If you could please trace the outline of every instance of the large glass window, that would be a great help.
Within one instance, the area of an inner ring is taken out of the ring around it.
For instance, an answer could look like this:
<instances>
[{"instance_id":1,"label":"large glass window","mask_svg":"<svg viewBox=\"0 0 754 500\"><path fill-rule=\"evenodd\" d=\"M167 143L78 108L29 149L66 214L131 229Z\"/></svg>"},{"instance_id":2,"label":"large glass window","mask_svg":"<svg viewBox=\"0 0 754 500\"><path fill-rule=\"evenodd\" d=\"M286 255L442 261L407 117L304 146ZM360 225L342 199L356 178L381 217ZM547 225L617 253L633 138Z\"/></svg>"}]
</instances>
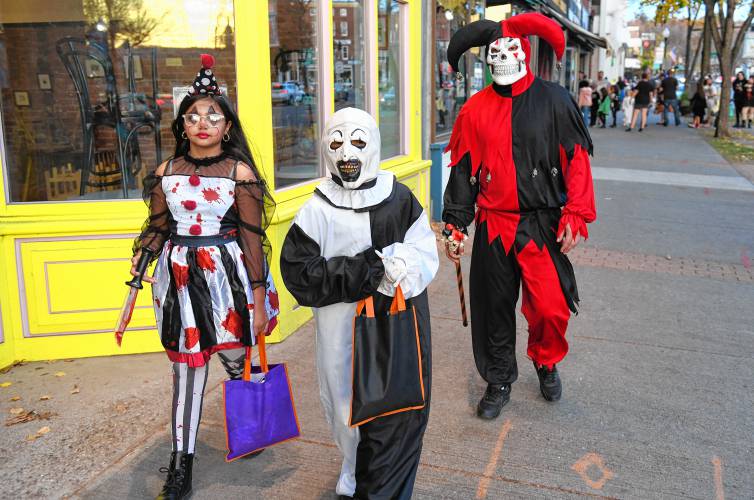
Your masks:
<instances>
[{"instance_id":1,"label":"large glass window","mask_svg":"<svg viewBox=\"0 0 754 500\"><path fill-rule=\"evenodd\" d=\"M2 125L4 145L3 168L10 202L85 200L140 197L142 178L173 152L175 144L170 128L176 106L193 80L200 65L199 55L206 52L215 55L217 77L232 101L236 103L236 87L233 0L207 0L192 3L191 10L174 8L169 2L85 0L57 0L51 9L34 8L39 3L20 0L2 0L0 39L0 76Z\"/></svg>"},{"instance_id":2,"label":"large glass window","mask_svg":"<svg viewBox=\"0 0 754 500\"><path fill-rule=\"evenodd\" d=\"M272 90L274 144L275 154L275 185L277 189L320 177L318 140L319 134L318 80L317 1L269 0L271 82Z\"/></svg>"},{"instance_id":3,"label":"large glass window","mask_svg":"<svg viewBox=\"0 0 754 500\"><path fill-rule=\"evenodd\" d=\"M338 22L341 26L340 31L333 29L333 71L335 110L349 107L366 108L365 61L365 53L366 41L364 33L364 0L333 0L333 27Z\"/></svg>"},{"instance_id":4,"label":"large glass window","mask_svg":"<svg viewBox=\"0 0 754 500\"><path fill-rule=\"evenodd\" d=\"M401 54L403 43L401 36L402 12L401 5L395 0L379 0L377 33L378 41L379 126L382 140L381 156L384 160L402 153L402 84L403 79L401 63Z\"/></svg>"}]
</instances>

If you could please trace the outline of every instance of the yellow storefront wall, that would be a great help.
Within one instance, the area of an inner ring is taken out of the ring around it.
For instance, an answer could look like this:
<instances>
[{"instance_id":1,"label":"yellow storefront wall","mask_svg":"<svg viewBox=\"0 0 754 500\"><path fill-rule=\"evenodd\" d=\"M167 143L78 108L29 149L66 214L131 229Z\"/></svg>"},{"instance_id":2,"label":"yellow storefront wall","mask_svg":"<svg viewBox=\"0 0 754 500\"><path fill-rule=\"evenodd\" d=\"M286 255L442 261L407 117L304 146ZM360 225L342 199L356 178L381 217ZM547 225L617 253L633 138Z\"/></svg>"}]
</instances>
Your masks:
<instances>
[{"instance_id":1,"label":"yellow storefront wall","mask_svg":"<svg viewBox=\"0 0 754 500\"><path fill-rule=\"evenodd\" d=\"M0 268L0 368L18 360L39 360L139 353L160 351L161 347L156 333L149 285L140 294L130 327L120 348L116 346L112 331L126 293L132 242L146 216L146 207L140 200L48 203L7 204L7 188L0 176ZM236 49L239 111L244 126L256 149L256 159L269 183L273 183L274 154L270 78L268 7L264 1L235 1ZM408 106L405 155L383 162L383 168L393 171L400 180L408 185L426 208L429 203L429 161L421 160L421 1L412 1L405 5L409 28L403 43L408 46L405 85ZM277 210L268 234L273 246L272 272L280 293L281 313L278 326L269 340L275 342L283 340L311 317L310 309L296 306L294 299L284 288L279 269L279 251L293 217L312 192L318 180L275 193ZM374 0L370 17L376 24L378 3ZM332 11L332 4L325 0L321 8ZM376 37L372 37L372 53L376 54ZM375 63L370 78L378 79Z\"/></svg>"}]
</instances>

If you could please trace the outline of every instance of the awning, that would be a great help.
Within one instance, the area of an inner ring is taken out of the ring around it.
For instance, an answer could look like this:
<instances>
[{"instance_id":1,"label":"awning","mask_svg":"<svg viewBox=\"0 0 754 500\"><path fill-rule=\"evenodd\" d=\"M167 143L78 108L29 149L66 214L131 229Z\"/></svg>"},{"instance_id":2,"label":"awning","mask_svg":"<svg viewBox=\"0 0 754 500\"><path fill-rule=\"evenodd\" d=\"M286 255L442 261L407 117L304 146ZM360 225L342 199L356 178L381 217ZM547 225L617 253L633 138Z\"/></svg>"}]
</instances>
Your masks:
<instances>
[{"instance_id":1,"label":"awning","mask_svg":"<svg viewBox=\"0 0 754 500\"><path fill-rule=\"evenodd\" d=\"M608 49L609 45L606 39L595 34L587 30L570 20L555 8L545 3L541 3L542 13L557 20L563 27L567 29L576 36L576 38L591 47L599 47Z\"/></svg>"}]
</instances>

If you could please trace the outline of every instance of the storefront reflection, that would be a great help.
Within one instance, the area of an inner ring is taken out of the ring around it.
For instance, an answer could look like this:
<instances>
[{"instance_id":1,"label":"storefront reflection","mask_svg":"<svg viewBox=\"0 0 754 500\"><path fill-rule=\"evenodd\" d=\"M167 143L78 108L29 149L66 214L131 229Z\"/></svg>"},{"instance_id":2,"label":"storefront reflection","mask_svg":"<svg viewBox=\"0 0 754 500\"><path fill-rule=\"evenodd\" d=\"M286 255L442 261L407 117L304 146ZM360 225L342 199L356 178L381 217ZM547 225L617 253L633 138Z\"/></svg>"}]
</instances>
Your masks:
<instances>
[{"instance_id":1,"label":"storefront reflection","mask_svg":"<svg viewBox=\"0 0 754 500\"><path fill-rule=\"evenodd\" d=\"M317 146L319 115L317 87L318 74L317 25L318 6L313 2L307 4L303 10L294 2L269 2L271 80L273 116L275 178L275 188L279 189L320 177L320 173Z\"/></svg>"},{"instance_id":2,"label":"storefront reflection","mask_svg":"<svg viewBox=\"0 0 754 500\"><path fill-rule=\"evenodd\" d=\"M165 12L152 5L141 2L120 2L111 22L106 12L98 10L98 3L62 2L54 13L36 10L20 0L4 1L3 29L0 33L0 71L2 87L13 91L2 93L3 167L10 202L57 201L140 198L143 177L173 152L175 143L170 128L174 115L174 99L181 98L183 85L192 79L199 53L212 52L218 60L218 72L230 80L220 83L230 90L229 97L235 103L235 57L232 1L214 0L204 2L202 9L207 15L199 19L165 21Z\"/></svg>"}]
</instances>

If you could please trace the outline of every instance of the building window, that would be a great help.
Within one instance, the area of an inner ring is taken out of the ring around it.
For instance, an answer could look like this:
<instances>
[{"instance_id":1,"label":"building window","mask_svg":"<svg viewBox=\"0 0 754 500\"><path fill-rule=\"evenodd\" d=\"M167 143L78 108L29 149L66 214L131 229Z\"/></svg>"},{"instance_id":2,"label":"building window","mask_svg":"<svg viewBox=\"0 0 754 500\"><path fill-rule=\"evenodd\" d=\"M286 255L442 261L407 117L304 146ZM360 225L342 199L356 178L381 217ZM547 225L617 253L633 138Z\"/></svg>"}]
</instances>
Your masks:
<instances>
[{"instance_id":1,"label":"building window","mask_svg":"<svg viewBox=\"0 0 754 500\"><path fill-rule=\"evenodd\" d=\"M347 9L343 8L341 8L340 7L339 12L340 17L346 17L347 15Z\"/></svg>"},{"instance_id":2,"label":"building window","mask_svg":"<svg viewBox=\"0 0 754 500\"><path fill-rule=\"evenodd\" d=\"M334 88L333 93L335 111L347 107L355 107L366 110L366 88L365 49L367 45L364 22L364 6L365 0L349 1L349 9L338 8L341 17L346 9L351 11L352 30L350 36L336 38L333 43L334 56L333 75ZM332 24L335 26L335 19Z\"/></svg>"},{"instance_id":3,"label":"building window","mask_svg":"<svg viewBox=\"0 0 754 500\"><path fill-rule=\"evenodd\" d=\"M344 37L347 37L349 32L348 27L348 22L346 21L341 21L340 24L340 35Z\"/></svg>"},{"instance_id":4,"label":"building window","mask_svg":"<svg viewBox=\"0 0 754 500\"><path fill-rule=\"evenodd\" d=\"M268 18L278 24L270 27L270 33L278 33L277 43L270 42L271 87L275 160L274 180L276 189L282 188L321 177L319 162L319 91L318 47L316 23L300 23L300 10L295 2L270 2L270 10L275 9L276 15ZM310 14L316 17L317 5L311 4Z\"/></svg>"},{"instance_id":5,"label":"building window","mask_svg":"<svg viewBox=\"0 0 754 500\"><path fill-rule=\"evenodd\" d=\"M400 4L394 0L379 0L378 9L378 24L377 28L378 46L379 124L382 143L381 157L385 159L402 154L403 121L402 117L403 109L403 94L402 83L404 79L401 56L403 47L403 41L401 36L404 12Z\"/></svg>"},{"instance_id":6,"label":"building window","mask_svg":"<svg viewBox=\"0 0 754 500\"><path fill-rule=\"evenodd\" d=\"M233 4L225 0L209 0L201 3L201 12L188 18L176 17L160 23L165 10L145 1L139 14L125 2L116 2L115 13L95 2L64 2L52 9L37 9L36 4L17 0L3 1L3 21L0 33L0 85L3 89L1 105L3 152L2 165L9 202L77 201L122 198L140 198L143 177L174 152L175 143L171 128L175 110L191 84L200 65L199 53L208 52L216 57L216 73L231 102L236 103L235 40ZM132 28L137 21L146 28L138 30ZM119 22L110 22L109 14Z\"/></svg>"}]
</instances>

